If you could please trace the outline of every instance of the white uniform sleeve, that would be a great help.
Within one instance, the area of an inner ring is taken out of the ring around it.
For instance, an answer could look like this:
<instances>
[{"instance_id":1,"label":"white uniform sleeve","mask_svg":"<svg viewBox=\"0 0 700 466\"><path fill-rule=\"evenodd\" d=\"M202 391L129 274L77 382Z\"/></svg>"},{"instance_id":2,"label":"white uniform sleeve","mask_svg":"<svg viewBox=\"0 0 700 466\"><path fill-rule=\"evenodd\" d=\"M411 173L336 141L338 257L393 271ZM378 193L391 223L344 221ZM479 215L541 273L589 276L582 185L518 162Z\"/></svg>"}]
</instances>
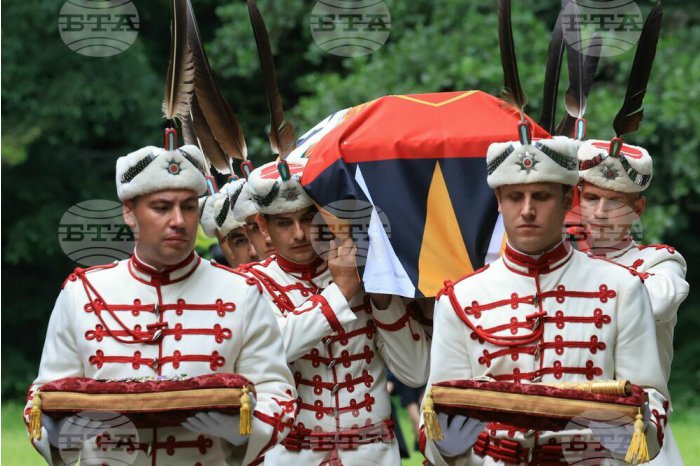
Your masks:
<instances>
[{"instance_id":1,"label":"white uniform sleeve","mask_svg":"<svg viewBox=\"0 0 700 466\"><path fill-rule=\"evenodd\" d=\"M378 330L375 340L379 351L392 373L403 383L412 387L419 387L425 384L428 378L430 355L429 342L421 325L412 318L400 298L392 295L390 305L385 310L378 309L372 304L372 315Z\"/></svg>"},{"instance_id":2,"label":"white uniform sleeve","mask_svg":"<svg viewBox=\"0 0 700 466\"><path fill-rule=\"evenodd\" d=\"M676 316L679 306L687 298L689 291L689 285L685 279L687 267L686 263L682 256L676 252L666 260L662 261L646 270L649 276L644 279L644 284L648 291L653 311L654 316L657 322L664 323L671 321Z\"/></svg>"},{"instance_id":3,"label":"white uniform sleeve","mask_svg":"<svg viewBox=\"0 0 700 466\"><path fill-rule=\"evenodd\" d=\"M635 278L629 281L626 287L619 290L617 314L617 335L614 348L615 366L615 379L620 380L626 379L637 385L644 387L649 396L649 403L652 416L646 433L650 454L652 458L658 454L663 436L663 424L658 418L666 415L668 392L656 345L655 323L648 294L639 279Z\"/></svg>"},{"instance_id":4,"label":"white uniform sleeve","mask_svg":"<svg viewBox=\"0 0 700 466\"><path fill-rule=\"evenodd\" d=\"M71 324L72 320L73 300L72 295L73 287L71 282L67 282L57 299L50 318L40 364L39 373L37 378L29 389L24 414L25 423L28 429L29 423L29 414L31 410L35 393L43 384L62 378L85 376L81 358L78 352L74 333ZM57 449L49 445L46 429L42 427L41 439L31 441L36 450L42 455L49 465L58 465L63 464Z\"/></svg>"},{"instance_id":5,"label":"white uniform sleeve","mask_svg":"<svg viewBox=\"0 0 700 466\"><path fill-rule=\"evenodd\" d=\"M266 451L284 439L294 419L296 393L292 377L286 362L279 330L267 301L262 297L261 292L254 286L250 286L246 293L245 306L246 317L241 351L235 364L235 372L249 379L255 386L257 402L252 423L252 430L242 464L246 465L259 460Z\"/></svg>"},{"instance_id":6,"label":"white uniform sleeve","mask_svg":"<svg viewBox=\"0 0 700 466\"><path fill-rule=\"evenodd\" d=\"M288 362L295 361L307 353L324 338L336 332L341 332L350 322L354 321L356 317L349 304L337 285L332 284L321 293L313 296L292 311L283 314L273 305L281 333Z\"/></svg>"},{"instance_id":7,"label":"white uniform sleeve","mask_svg":"<svg viewBox=\"0 0 700 466\"><path fill-rule=\"evenodd\" d=\"M453 309L448 296L444 295L436 301L434 317L434 322L431 355L432 361L440 361L436 364L431 364L428 382L428 387L437 382L458 379L470 379L477 375L473 373L467 345L469 338L466 325L461 321ZM443 466L447 465L462 466L469 464L470 453L452 458L446 458L442 456L436 446L432 441L425 438L421 407L421 442L424 446L424 454L429 461L436 466Z\"/></svg>"}]
</instances>

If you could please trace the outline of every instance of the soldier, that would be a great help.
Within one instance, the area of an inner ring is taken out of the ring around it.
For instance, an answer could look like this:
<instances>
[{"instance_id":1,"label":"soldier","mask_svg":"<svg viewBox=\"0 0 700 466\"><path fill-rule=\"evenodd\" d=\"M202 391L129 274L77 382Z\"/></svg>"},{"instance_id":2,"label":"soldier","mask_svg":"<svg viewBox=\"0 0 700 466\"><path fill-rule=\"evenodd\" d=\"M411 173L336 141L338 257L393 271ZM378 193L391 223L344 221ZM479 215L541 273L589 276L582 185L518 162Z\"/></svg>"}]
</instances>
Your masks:
<instances>
[{"instance_id":1,"label":"soldier","mask_svg":"<svg viewBox=\"0 0 700 466\"><path fill-rule=\"evenodd\" d=\"M329 263L320 257L312 245L311 228L317 210L299 182L306 159L292 162L270 163L258 168L250 175L248 185L259 211L258 220L261 231L269 236L277 254L263 261L240 267L243 272L259 281L274 304L288 361L297 386L297 421L285 441L266 456L266 464L340 465L400 465L400 457L390 417L390 401L386 386L386 366L404 383L414 386L423 385L427 379L429 354L426 337L420 325L410 317L400 299L387 296L368 296L362 290L356 267L354 247L350 239L329 254Z\"/></svg>"},{"instance_id":2,"label":"soldier","mask_svg":"<svg viewBox=\"0 0 700 466\"><path fill-rule=\"evenodd\" d=\"M248 239L253 246L260 260L268 259L275 251L270 241L269 237L261 232L255 219L258 212L254 202L251 198L247 183L246 182L233 207L233 214L236 221L245 223L245 233Z\"/></svg>"},{"instance_id":3,"label":"soldier","mask_svg":"<svg viewBox=\"0 0 700 466\"><path fill-rule=\"evenodd\" d=\"M652 412L657 414L644 427L651 455L657 453L664 426L658 421L664 414L666 385L654 346L654 326L649 299L640 280L626 271L572 249L568 242L562 242L564 217L570 206L578 175L575 143L567 138L542 139L531 143L525 142L494 143L489 147L487 158L488 184L494 189L503 218L508 240L503 257L455 283L447 282L436 303L432 357L429 385L441 381L487 376L498 381L518 383L627 379L646 388ZM624 457L627 446L620 452L620 435L629 442L627 431L610 428L613 437L594 438L589 430L557 432L528 430L492 423L483 431L484 423L474 419L440 413L437 418L444 433L443 440L426 442L426 455L433 464L470 464L472 453L484 457L484 464L565 464L568 445L564 440L574 433L580 434L575 446L596 452L600 445ZM614 460L601 459L599 464L608 464Z\"/></svg>"},{"instance_id":4,"label":"soldier","mask_svg":"<svg viewBox=\"0 0 700 466\"><path fill-rule=\"evenodd\" d=\"M240 437L236 428L239 417L204 411L190 418L180 427L138 429L138 439L124 448L131 451L130 464L140 465L175 464L245 465L261 462L265 451L279 441L285 424L292 422L294 408L294 389L273 315L259 288L228 268L201 259L193 250L198 218L198 196L206 191L202 153L193 145L170 151L149 146L120 158L116 168L117 193L123 204L125 221L136 234L135 251L130 259L87 269L77 268L65 282L50 319L38 376L29 391L26 415L30 413L35 392L45 383L66 377L86 377L96 379L121 379L133 377L160 377L197 376L213 373L239 373L256 385L257 400L250 437ZM54 421L43 415L42 436L33 443L49 464L63 464L57 445L64 446L62 435L66 420ZM94 437L82 443L83 451L96 449L105 426L91 423L85 437Z\"/></svg>"},{"instance_id":5,"label":"soldier","mask_svg":"<svg viewBox=\"0 0 700 466\"><path fill-rule=\"evenodd\" d=\"M223 239L222 243L228 265L234 268L241 264L259 260L256 252L245 231L245 223L237 221L233 214L233 206L240 196L245 184L245 179L238 179L230 182L223 186L219 192L212 195L200 198L200 222L206 235L210 237L216 237L218 233Z\"/></svg>"},{"instance_id":6,"label":"soldier","mask_svg":"<svg viewBox=\"0 0 700 466\"><path fill-rule=\"evenodd\" d=\"M649 186L653 171L653 163L648 151L641 147L623 144L617 158L609 155L610 141L588 140L583 143L578 151L580 170L580 212L591 253L616 264L642 279L649 295L656 324L656 338L659 356L666 383L669 379L673 354L673 338L678 308L688 295L689 286L685 279L687 267L684 259L675 248L664 245L642 245L635 242L630 234L630 228L641 216L645 208L645 199L642 194ZM664 436L662 451L652 463L660 465L683 465L682 460L669 425ZM659 423L661 413L654 413ZM662 418L665 427L668 419Z\"/></svg>"}]
</instances>

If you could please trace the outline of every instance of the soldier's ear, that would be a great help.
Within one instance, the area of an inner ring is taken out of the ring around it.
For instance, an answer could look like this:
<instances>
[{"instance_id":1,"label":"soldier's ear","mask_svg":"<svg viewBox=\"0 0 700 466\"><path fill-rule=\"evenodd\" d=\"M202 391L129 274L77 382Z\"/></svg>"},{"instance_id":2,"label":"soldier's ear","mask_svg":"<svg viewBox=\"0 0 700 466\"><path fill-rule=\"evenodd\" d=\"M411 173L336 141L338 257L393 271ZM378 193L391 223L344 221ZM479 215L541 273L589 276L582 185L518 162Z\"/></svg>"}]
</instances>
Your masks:
<instances>
[{"instance_id":1,"label":"soldier's ear","mask_svg":"<svg viewBox=\"0 0 700 466\"><path fill-rule=\"evenodd\" d=\"M634 201L634 210L636 214L640 219L645 209L646 200L644 196L640 195L638 199Z\"/></svg>"},{"instance_id":2,"label":"soldier's ear","mask_svg":"<svg viewBox=\"0 0 700 466\"><path fill-rule=\"evenodd\" d=\"M562 185L564 186L564 199L566 210L567 211L571 210L573 203L573 199L574 191L575 187L570 186L566 185Z\"/></svg>"},{"instance_id":3,"label":"soldier's ear","mask_svg":"<svg viewBox=\"0 0 700 466\"><path fill-rule=\"evenodd\" d=\"M501 213L502 213L501 204L501 197L500 188L496 188L494 191L497 200L498 206L498 212Z\"/></svg>"},{"instance_id":4,"label":"soldier's ear","mask_svg":"<svg viewBox=\"0 0 700 466\"><path fill-rule=\"evenodd\" d=\"M264 236L269 237L269 233L268 229L267 220L263 214L259 213L255 215L255 220L260 230L260 231Z\"/></svg>"},{"instance_id":5,"label":"soldier's ear","mask_svg":"<svg viewBox=\"0 0 700 466\"><path fill-rule=\"evenodd\" d=\"M126 224L130 227L134 232L137 225L137 221L134 212L134 200L125 200L122 205L123 217Z\"/></svg>"}]
</instances>

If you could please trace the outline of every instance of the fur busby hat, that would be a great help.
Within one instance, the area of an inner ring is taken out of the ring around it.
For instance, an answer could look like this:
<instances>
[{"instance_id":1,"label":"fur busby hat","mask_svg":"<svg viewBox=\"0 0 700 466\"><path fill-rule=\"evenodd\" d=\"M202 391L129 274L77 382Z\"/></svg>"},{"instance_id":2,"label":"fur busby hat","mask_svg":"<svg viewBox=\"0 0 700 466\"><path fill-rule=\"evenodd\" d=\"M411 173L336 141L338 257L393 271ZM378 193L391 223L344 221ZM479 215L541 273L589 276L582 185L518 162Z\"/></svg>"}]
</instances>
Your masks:
<instances>
[{"instance_id":1,"label":"fur busby hat","mask_svg":"<svg viewBox=\"0 0 700 466\"><path fill-rule=\"evenodd\" d=\"M270 162L254 170L248 178L248 184L251 197L258 211L264 214L276 214L293 212L307 207L314 204L301 185L301 176L308 159L299 159L291 161Z\"/></svg>"},{"instance_id":2,"label":"fur busby hat","mask_svg":"<svg viewBox=\"0 0 700 466\"><path fill-rule=\"evenodd\" d=\"M185 145L176 150L170 151L152 146L147 146L118 159L116 165L116 181L118 198L122 201L132 199L138 196L164 190L177 189L189 189L200 195L206 194L207 188L204 171L205 161L203 154L195 145Z\"/></svg>"},{"instance_id":3,"label":"fur busby hat","mask_svg":"<svg viewBox=\"0 0 700 466\"><path fill-rule=\"evenodd\" d=\"M234 216L232 209L240 195L245 184L245 179L234 180L224 185L218 193L200 198L200 223L206 235L210 237L215 237L217 230L221 235L225 236L232 231L245 225L245 223L237 221Z\"/></svg>"},{"instance_id":4,"label":"fur busby hat","mask_svg":"<svg viewBox=\"0 0 700 466\"><path fill-rule=\"evenodd\" d=\"M258 212L257 208L251 197L249 188L249 184L244 178L242 189L232 208L234 217L239 222L245 222L246 218L257 214Z\"/></svg>"},{"instance_id":5,"label":"fur busby hat","mask_svg":"<svg viewBox=\"0 0 700 466\"><path fill-rule=\"evenodd\" d=\"M577 145L575 141L569 138L556 136L550 139L533 140L531 144L523 144L519 141L492 143L489 147L487 153L487 183L493 189L504 185L523 184L543 182L553 182L574 186L578 180L578 162L576 156Z\"/></svg>"},{"instance_id":6,"label":"fur busby hat","mask_svg":"<svg viewBox=\"0 0 700 466\"><path fill-rule=\"evenodd\" d=\"M649 185L653 175L653 163L648 151L641 147L626 144L622 144L616 156L610 154L611 141L599 140L588 140L583 143L578 151L580 178L604 189L627 193L636 193L644 191Z\"/></svg>"}]
</instances>

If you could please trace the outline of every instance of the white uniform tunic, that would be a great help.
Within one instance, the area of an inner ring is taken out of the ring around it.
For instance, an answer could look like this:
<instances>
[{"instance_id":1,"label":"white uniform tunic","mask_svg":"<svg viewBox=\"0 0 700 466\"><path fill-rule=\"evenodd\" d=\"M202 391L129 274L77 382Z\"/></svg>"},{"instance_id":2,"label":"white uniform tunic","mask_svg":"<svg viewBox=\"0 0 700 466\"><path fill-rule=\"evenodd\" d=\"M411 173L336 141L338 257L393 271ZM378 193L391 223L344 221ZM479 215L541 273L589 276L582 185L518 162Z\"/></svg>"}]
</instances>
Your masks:
<instances>
[{"instance_id":1,"label":"white uniform tunic","mask_svg":"<svg viewBox=\"0 0 700 466\"><path fill-rule=\"evenodd\" d=\"M87 377L97 379L119 379L142 376L197 376L214 373L239 373L255 384L257 397L252 433L246 446L235 447L222 439L192 432L182 427L138 429L138 438L129 439L134 452L125 460L135 465L232 465L261 463L263 452L281 440L279 432L293 421L295 392L271 309L258 286L230 269L203 260L194 253L182 263L159 272L140 261L136 257L110 265L76 270L65 282L50 319L38 376L30 389L24 418L31 410L33 395L42 384L66 377ZM58 450L49 445L45 427L41 439L33 444L50 464L63 464ZM105 440L99 436L92 443Z\"/></svg>"},{"instance_id":2,"label":"white uniform tunic","mask_svg":"<svg viewBox=\"0 0 700 466\"><path fill-rule=\"evenodd\" d=\"M666 381L669 379L674 352L673 343L674 328L677 322L677 310L689 293L689 286L685 279L687 268L684 258L672 247L664 245L640 245L628 239L611 251L602 253L607 258L638 276L643 280L649 295L656 324L656 335L660 360ZM669 426L665 433L661 452L650 464L660 466L665 465L682 466L683 462L678 448ZM667 424L668 418L661 413L652 411L653 422ZM670 415L671 409L667 409L667 415ZM595 254L601 254L597 249Z\"/></svg>"},{"instance_id":3,"label":"white uniform tunic","mask_svg":"<svg viewBox=\"0 0 700 466\"><path fill-rule=\"evenodd\" d=\"M332 465L400 465L400 457L390 420L390 400L386 387L386 366L403 382L412 386L420 386L428 380L429 346L423 329L407 312L400 299L394 297L386 310L378 310L372 306L368 295L359 292L349 303L336 284L332 284L332 276L323 260L305 266L292 263L279 256L261 262L242 266L238 269L259 280L276 306L277 315L287 356L296 384L298 394L296 424L292 432L283 443L266 456L266 464L282 465L293 464L316 466L330 460Z\"/></svg>"},{"instance_id":4,"label":"white uniform tunic","mask_svg":"<svg viewBox=\"0 0 700 466\"><path fill-rule=\"evenodd\" d=\"M439 296L435 313L430 384L442 381L488 376L500 381L527 383L626 379L647 389L651 410L665 416L666 384L654 345L654 324L648 297L640 280L621 269L573 250L566 242L536 259L517 252L508 246L502 258L454 284L448 284ZM525 431L502 425L490 424L467 455L454 458L443 458L431 440L425 446L427 459L436 464L474 464L474 452L485 455L484 464L503 464L495 459L500 456L512 458L508 464L527 464L528 458L547 464L565 464L563 449L556 441L568 432ZM651 421L646 432L652 457L658 451L657 433L662 439L663 427ZM544 462L545 455L552 461L552 450L555 462ZM545 450L537 446L552 443Z\"/></svg>"}]
</instances>

